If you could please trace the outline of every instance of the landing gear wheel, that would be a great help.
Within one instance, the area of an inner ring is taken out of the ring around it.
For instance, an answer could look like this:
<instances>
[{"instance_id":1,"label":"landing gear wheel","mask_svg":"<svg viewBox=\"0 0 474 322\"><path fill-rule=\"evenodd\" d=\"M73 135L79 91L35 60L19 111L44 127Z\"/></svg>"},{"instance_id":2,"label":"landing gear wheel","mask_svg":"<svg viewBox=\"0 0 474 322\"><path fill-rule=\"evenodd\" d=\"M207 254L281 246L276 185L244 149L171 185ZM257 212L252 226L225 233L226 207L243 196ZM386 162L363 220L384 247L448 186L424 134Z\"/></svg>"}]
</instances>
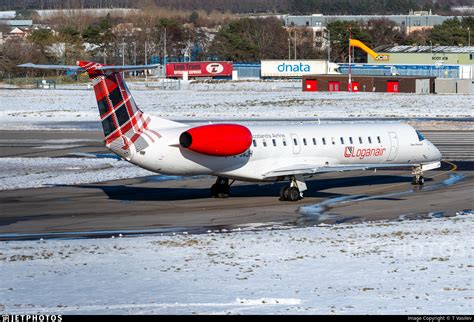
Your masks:
<instances>
[{"instance_id":1,"label":"landing gear wheel","mask_svg":"<svg viewBox=\"0 0 474 322\"><path fill-rule=\"evenodd\" d=\"M212 197L217 198L229 198L230 194L230 189L229 180L224 178L217 178L216 183L212 185L210 190L211 194Z\"/></svg>"},{"instance_id":2,"label":"landing gear wheel","mask_svg":"<svg viewBox=\"0 0 474 322\"><path fill-rule=\"evenodd\" d=\"M425 181L424 177L423 176L419 176L418 179L415 175L415 177L413 177L412 181L412 185L424 185Z\"/></svg>"},{"instance_id":3,"label":"landing gear wheel","mask_svg":"<svg viewBox=\"0 0 474 322\"><path fill-rule=\"evenodd\" d=\"M228 185L222 185L221 184L220 189L217 195L217 198L229 198L230 196L230 186Z\"/></svg>"},{"instance_id":4,"label":"landing gear wheel","mask_svg":"<svg viewBox=\"0 0 474 322\"><path fill-rule=\"evenodd\" d=\"M217 184L213 184L210 189L211 195L212 197L217 198L218 194L218 188Z\"/></svg>"},{"instance_id":5,"label":"landing gear wheel","mask_svg":"<svg viewBox=\"0 0 474 322\"><path fill-rule=\"evenodd\" d=\"M299 199L300 193L297 187L282 187L280 190L280 201L295 201Z\"/></svg>"},{"instance_id":6,"label":"landing gear wheel","mask_svg":"<svg viewBox=\"0 0 474 322\"><path fill-rule=\"evenodd\" d=\"M283 187L280 189L279 196L280 197L279 200L282 201L286 201L287 199L288 191L289 187Z\"/></svg>"},{"instance_id":7,"label":"landing gear wheel","mask_svg":"<svg viewBox=\"0 0 474 322\"><path fill-rule=\"evenodd\" d=\"M418 184L421 185L423 185L425 181L424 177L422 176L421 175L418 181Z\"/></svg>"},{"instance_id":8,"label":"landing gear wheel","mask_svg":"<svg viewBox=\"0 0 474 322\"><path fill-rule=\"evenodd\" d=\"M289 198L286 200L294 201L292 202L299 200L300 196L300 192L298 188L294 187L290 187L288 191Z\"/></svg>"},{"instance_id":9,"label":"landing gear wheel","mask_svg":"<svg viewBox=\"0 0 474 322\"><path fill-rule=\"evenodd\" d=\"M414 167L412 173L414 176L412 182L413 185L418 185L420 186L424 184L425 180L423 176L423 169L422 165L419 165Z\"/></svg>"},{"instance_id":10,"label":"landing gear wheel","mask_svg":"<svg viewBox=\"0 0 474 322\"><path fill-rule=\"evenodd\" d=\"M291 179L290 186L280 188L279 199L281 201L297 201L301 199L303 199L303 191L307 190L307 187L303 176L297 175L299 176L292 176Z\"/></svg>"},{"instance_id":11,"label":"landing gear wheel","mask_svg":"<svg viewBox=\"0 0 474 322\"><path fill-rule=\"evenodd\" d=\"M289 191L290 191L290 187L286 187L284 193L284 200L286 201L290 200L290 196Z\"/></svg>"}]
</instances>

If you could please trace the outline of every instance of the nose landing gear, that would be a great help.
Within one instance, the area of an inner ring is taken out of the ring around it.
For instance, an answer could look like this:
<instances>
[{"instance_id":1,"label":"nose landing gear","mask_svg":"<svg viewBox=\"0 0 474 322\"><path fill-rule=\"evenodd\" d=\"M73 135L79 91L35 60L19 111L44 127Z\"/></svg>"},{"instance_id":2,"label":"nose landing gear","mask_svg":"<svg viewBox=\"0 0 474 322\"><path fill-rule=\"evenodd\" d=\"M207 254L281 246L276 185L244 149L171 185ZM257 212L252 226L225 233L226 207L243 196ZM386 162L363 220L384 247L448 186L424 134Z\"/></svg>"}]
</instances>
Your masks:
<instances>
[{"instance_id":1,"label":"nose landing gear","mask_svg":"<svg viewBox=\"0 0 474 322\"><path fill-rule=\"evenodd\" d=\"M415 166L412 173L414 176L412 180L412 185L423 185L425 181L424 177L423 176L423 170L421 166Z\"/></svg>"}]
</instances>

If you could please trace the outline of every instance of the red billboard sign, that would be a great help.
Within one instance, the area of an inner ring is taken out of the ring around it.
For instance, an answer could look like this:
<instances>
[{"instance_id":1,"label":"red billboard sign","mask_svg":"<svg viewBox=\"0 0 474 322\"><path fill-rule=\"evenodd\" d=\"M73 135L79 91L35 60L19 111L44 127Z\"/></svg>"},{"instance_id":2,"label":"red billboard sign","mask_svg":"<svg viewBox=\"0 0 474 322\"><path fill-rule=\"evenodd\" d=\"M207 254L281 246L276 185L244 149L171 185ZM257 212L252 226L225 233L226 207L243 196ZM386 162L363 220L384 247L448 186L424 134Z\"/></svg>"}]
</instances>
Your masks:
<instances>
[{"instance_id":1,"label":"red billboard sign","mask_svg":"<svg viewBox=\"0 0 474 322\"><path fill-rule=\"evenodd\" d=\"M175 62L177 63L170 63L166 64L166 77L171 78L182 78L183 73L187 70L189 78L200 77L231 77L233 69L233 62L185 62L181 63Z\"/></svg>"}]
</instances>

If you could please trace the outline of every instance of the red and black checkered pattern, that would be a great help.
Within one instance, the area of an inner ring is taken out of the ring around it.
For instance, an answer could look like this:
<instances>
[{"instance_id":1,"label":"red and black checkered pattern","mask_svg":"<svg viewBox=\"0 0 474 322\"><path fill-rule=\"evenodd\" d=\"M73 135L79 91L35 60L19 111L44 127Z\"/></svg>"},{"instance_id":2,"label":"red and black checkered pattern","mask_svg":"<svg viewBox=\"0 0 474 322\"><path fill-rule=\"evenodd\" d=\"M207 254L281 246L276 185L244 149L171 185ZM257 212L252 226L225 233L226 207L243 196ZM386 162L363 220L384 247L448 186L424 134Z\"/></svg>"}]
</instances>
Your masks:
<instances>
[{"instance_id":1,"label":"red and black checkered pattern","mask_svg":"<svg viewBox=\"0 0 474 322\"><path fill-rule=\"evenodd\" d=\"M150 117L145 115L137 106L131 95L129 90L120 73L114 71L100 70L96 68L104 65L98 63L79 61L78 65L86 70L93 84L105 138L106 145L110 145L111 143L118 140L123 141L122 149L129 149L130 145L135 145L135 149L139 151L147 147L148 144L142 135L147 137L152 142L154 142L153 135L159 138L159 134L149 129Z\"/></svg>"}]
</instances>

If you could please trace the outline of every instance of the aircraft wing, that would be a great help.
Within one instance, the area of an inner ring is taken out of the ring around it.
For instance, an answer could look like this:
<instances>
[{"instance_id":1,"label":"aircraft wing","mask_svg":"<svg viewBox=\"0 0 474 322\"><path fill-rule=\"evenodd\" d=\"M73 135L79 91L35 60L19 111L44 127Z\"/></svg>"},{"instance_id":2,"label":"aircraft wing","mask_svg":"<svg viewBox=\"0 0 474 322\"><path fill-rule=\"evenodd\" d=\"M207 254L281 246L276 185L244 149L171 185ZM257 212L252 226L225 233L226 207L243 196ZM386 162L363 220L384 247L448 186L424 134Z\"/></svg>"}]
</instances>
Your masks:
<instances>
[{"instance_id":1,"label":"aircraft wing","mask_svg":"<svg viewBox=\"0 0 474 322\"><path fill-rule=\"evenodd\" d=\"M341 165L329 166L321 165L301 164L296 165L288 166L269 171L263 175L265 179L274 177L296 175L311 175L319 173L334 172L341 172L357 170L364 170L380 168L407 167L414 166L411 164L370 164L348 165Z\"/></svg>"},{"instance_id":2,"label":"aircraft wing","mask_svg":"<svg viewBox=\"0 0 474 322\"><path fill-rule=\"evenodd\" d=\"M17 66L19 67L26 68L30 68L52 70L66 70L79 72L83 72L86 70L80 66L72 65L53 65L41 64L26 63ZM111 66L113 65L106 66L102 66L95 68L98 70L103 70L119 72L122 71L128 71L139 70L152 69L156 68L160 66L159 64L151 64L149 65L123 65Z\"/></svg>"}]
</instances>

